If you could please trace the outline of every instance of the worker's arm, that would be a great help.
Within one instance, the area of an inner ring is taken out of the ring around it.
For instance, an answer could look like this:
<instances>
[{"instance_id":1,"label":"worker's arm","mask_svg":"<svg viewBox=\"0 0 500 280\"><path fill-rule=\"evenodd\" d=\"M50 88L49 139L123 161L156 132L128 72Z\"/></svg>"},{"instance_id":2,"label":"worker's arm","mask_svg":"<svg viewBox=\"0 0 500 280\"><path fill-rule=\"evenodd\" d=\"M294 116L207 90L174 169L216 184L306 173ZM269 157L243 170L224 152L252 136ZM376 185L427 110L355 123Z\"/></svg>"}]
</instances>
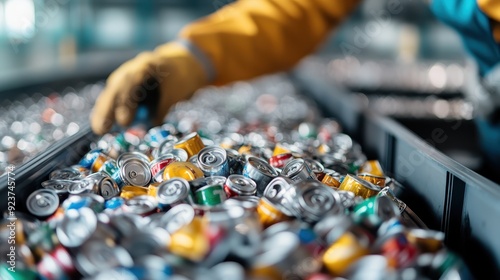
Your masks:
<instances>
[{"instance_id":1,"label":"worker's arm","mask_svg":"<svg viewBox=\"0 0 500 280\"><path fill-rule=\"evenodd\" d=\"M356 6L359 0L242 0L224 7L215 13L188 26L181 32L180 37L187 40L205 54L211 64L211 68L214 84L222 84L238 80L251 78L259 75L289 69L302 58L316 49L334 27L338 25Z\"/></svg>"},{"instance_id":2,"label":"worker's arm","mask_svg":"<svg viewBox=\"0 0 500 280\"><path fill-rule=\"evenodd\" d=\"M224 7L213 14L186 27L181 33L178 41L159 46L152 52L142 54L122 65L110 75L105 88L95 105L91 119L92 130L100 135L109 131L115 121L124 126L129 125L133 119L139 103L157 93L156 108L152 108L155 113L150 117L156 124L160 123L170 106L181 100L189 99L194 91L209 84L222 84L237 80L245 79L290 68L302 58L313 51L323 40L332 28L341 22L354 8L360 0L242 0Z\"/></svg>"}]
</instances>

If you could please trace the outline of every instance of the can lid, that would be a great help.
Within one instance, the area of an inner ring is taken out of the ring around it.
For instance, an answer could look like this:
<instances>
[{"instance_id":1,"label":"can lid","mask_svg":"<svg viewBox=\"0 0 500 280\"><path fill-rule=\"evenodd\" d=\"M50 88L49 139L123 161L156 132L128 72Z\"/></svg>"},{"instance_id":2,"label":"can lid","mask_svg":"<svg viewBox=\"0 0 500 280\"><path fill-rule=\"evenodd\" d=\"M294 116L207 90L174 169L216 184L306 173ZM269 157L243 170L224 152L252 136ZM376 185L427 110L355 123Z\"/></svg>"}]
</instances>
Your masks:
<instances>
[{"instance_id":1,"label":"can lid","mask_svg":"<svg viewBox=\"0 0 500 280\"><path fill-rule=\"evenodd\" d=\"M66 247L77 247L83 244L95 231L97 224L97 218L94 212L90 208L84 207L77 210L75 209L70 209L66 211L62 219L58 224L56 229L56 233L58 238L62 245Z\"/></svg>"},{"instance_id":2,"label":"can lid","mask_svg":"<svg viewBox=\"0 0 500 280\"><path fill-rule=\"evenodd\" d=\"M52 189L40 189L35 191L28 197L26 202L26 206L29 212L34 215L40 217L44 217L52 215L57 209L59 205L59 198L56 191Z\"/></svg>"},{"instance_id":3,"label":"can lid","mask_svg":"<svg viewBox=\"0 0 500 280\"><path fill-rule=\"evenodd\" d=\"M85 243L79 251L76 257L76 266L79 272L86 276L90 276L96 274L97 272L107 270L117 266L129 267L133 265L133 260L129 253L121 246L111 247L108 243L98 240L91 240Z\"/></svg>"},{"instance_id":4,"label":"can lid","mask_svg":"<svg viewBox=\"0 0 500 280\"><path fill-rule=\"evenodd\" d=\"M242 175L236 174L232 174L234 175L231 175L227 178L226 183L230 188L239 194L244 195L248 195L255 194L256 190L256 184L253 180Z\"/></svg>"},{"instance_id":5,"label":"can lid","mask_svg":"<svg viewBox=\"0 0 500 280\"><path fill-rule=\"evenodd\" d=\"M195 216L195 212L192 206L185 204L179 204L170 209L160 220L160 226L164 228L171 234L175 232L185 225L190 224L193 220Z\"/></svg>"},{"instance_id":6,"label":"can lid","mask_svg":"<svg viewBox=\"0 0 500 280\"><path fill-rule=\"evenodd\" d=\"M221 165L227 160L227 155L226 151L222 148L217 146L205 146L198 154L198 165L203 169L208 169L220 166Z\"/></svg>"},{"instance_id":7,"label":"can lid","mask_svg":"<svg viewBox=\"0 0 500 280\"><path fill-rule=\"evenodd\" d=\"M281 174L288 177L293 177L298 174L303 170L306 168L310 170L309 166L305 164L307 163L302 159L293 159L286 164L282 170Z\"/></svg>"},{"instance_id":8,"label":"can lid","mask_svg":"<svg viewBox=\"0 0 500 280\"><path fill-rule=\"evenodd\" d=\"M318 221L321 217L329 212L333 212L335 214L339 214L344 209L340 205L340 197L337 192L330 188L322 185L322 184L316 181L303 181L298 184L297 188L298 190L297 195L298 203L294 204L301 215L306 221L311 222Z\"/></svg>"},{"instance_id":9,"label":"can lid","mask_svg":"<svg viewBox=\"0 0 500 280\"><path fill-rule=\"evenodd\" d=\"M263 193L263 197L265 197L271 201L280 203L284 200L285 202L290 203L294 200L296 193L295 187L292 185L293 181L286 177L278 176L271 181L267 186Z\"/></svg>"},{"instance_id":10,"label":"can lid","mask_svg":"<svg viewBox=\"0 0 500 280\"><path fill-rule=\"evenodd\" d=\"M114 182L111 178L107 177L102 180L99 185L99 192L102 197L106 200L116 196L120 193L120 190L118 186L115 181Z\"/></svg>"},{"instance_id":11,"label":"can lid","mask_svg":"<svg viewBox=\"0 0 500 280\"><path fill-rule=\"evenodd\" d=\"M120 172L121 177L125 184L137 186L146 186L151 180L151 173L148 165L142 161L137 159L130 159L125 161L121 167Z\"/></svg>"},{"instance_id":12,"label":"can lid","mask_svg":"<svg viewBox=\"0 0 500 280\"><path fill-rule=\"evenodd\" d=\"M157 191L156 195L157 199L160 204L172 204L183 200L187 198L189 194L190 187L188 181L182 178L174 178L163 182L157 187Z\"/></svg>"},{"instance_id":13,"label":"can lid","mask_svg":"<svg viewBox=\"0 0 500 280\"><path fill-rule=\"evenodd\" d=\"M124 205L124 209L126 212L135 214L142 215L149 213L153 211L157 208L158 204L158 203L154 197L147 195L141 195L132 198L126 201Z\"/></svg>"},{"instance_id":14,"label":"can lid","mask_svg":"<svg viewBox=\"0 0 500 280\"><path fill-rule=\"evenodd\" d=\"M118 157L116 161L117 166L120 167L128 160L131 159L137 159L142 161L146 163L149 163L149 158L144 154L140 152L135 152L137 151L133 152L127 152L121 153Z\"/></svg>"},{"instance_id":15,"label":"can lid","mask_svg":"<svg viewBox=\"0 0 500 280\"><path fill-rule=\"evenodd\" d=\"M269 176L270 177L275 177L279 175L276 170L265 161L259 158L255 157L249 157L247 163L251 165L254 168L258 170L265 175Z\"/></svg>"}]
</instances>

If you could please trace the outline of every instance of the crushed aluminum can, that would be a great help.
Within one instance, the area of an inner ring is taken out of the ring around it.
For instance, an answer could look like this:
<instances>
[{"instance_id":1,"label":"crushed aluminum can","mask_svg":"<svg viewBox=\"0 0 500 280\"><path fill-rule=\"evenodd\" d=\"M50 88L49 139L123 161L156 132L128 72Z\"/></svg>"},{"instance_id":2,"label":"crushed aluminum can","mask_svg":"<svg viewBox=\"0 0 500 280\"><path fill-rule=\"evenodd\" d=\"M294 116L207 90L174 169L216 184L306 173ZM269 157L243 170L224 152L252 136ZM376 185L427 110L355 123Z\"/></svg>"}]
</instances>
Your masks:
<instances>
[{"instance_id":1,"label":"crushed aluminum can","mask_svg":"<svg viewBox=\"0 0 500 280\"><path fill-rule=\"evenodd\" d=\"M149 159L145 154L138 152L124 152L119 155L116 160L117 166L121 168L121 167L127 160L131 159L135 159L140 160L147 164L151 161Z\"/></svg>"},{"instance_id":2,"label":"crushed aluminum can","mask_svg":"<svg viewBox=\"0 0 500 280\"><path fill-rule=\"evenodd\" d=\"M160 227L164 228L171 234L175 232L183 226L191 223L195 216L195 211L191 205L185 204L180 204L173 207L166 213L163 216L160 220L159 225Z\"/></svg>"},{"instance_id":3,"label":"crushed aluminum can","mask_svg":"<svg viewBox=\"0 0 500 280\"><path fill-rule=\"evenodd\" d=\"M61 244L67 247L71 248L78 247L88 240L95 231L97 224L97 218L94 212L90 208L84 207L77 210L73 209L66 210L63 218L57 226L56 231L57 236Z\"/></svg>"},{"instance_id":4,"label":"crushed aluminum can","mask_svg":"<svg viewBox=\"0 0 500 280\"><path fill-rule=\"evenodd\" d=\"M257 187L257 194L262 195L265 189L269 183L272 179L278 176L278 174L275 169L271 166L265 161L259 158L255 157L250 157L244 167L243 176L247 177L251 179L256 183Z\"/></svg>"},{"instance_id":5,"label":"crushed aluminum can","mask_svg":"<svg viewBox=\"0 0 500 280\"><path fill-rule=\"evenodd\" d=\"M85 180L93 182L93 186L92 193L99 194L105 199L109 199L118 195L119 195L120 191L115 181L111 179L109 175L103 172L96 172L86 177Z\"/></svg>"},{"instance_id":6,"label":"crushed aluminum can","mask_svg":"<svg viewBox=\"0 0 500 280\"><path fill-rule=\"evenodd\" d=\"M158 206L158 203L156 199L148 195L140 195L127 200L123 206L123 208L124 212L129 213L130 213L142 216L146 216L156 211Z\"/></svg>"},{"instance_id":7,"label":"crushed aluminum can","mask_svg":"<svg viewBox=\"0 0 500 280\"><path fill-rule=\"evenodd\" d=\"M327 215L341 215L344 211L344 207L342 206L339 194L334 190L321 184L320 182L311 180L312 181L303 181L296 184L296 194L292 208L294 211L296 216L309 223L314 223L319 221L323 217Z\"/></svg>"},{"instance_id":8,"label":"crushed aluminum can","mask_svg":"<svg viewBox=\"0 0 500 280\"><path fill-rule=\"evenodd\" d=\"M76 256L76 261L75 265L77 269L82 275L87 276L95 275L97 272L102 271L116 267L129 267L133 265L133 260L129 253L121 246L111 246L107 243L99 240L90 240L84 244L83 244Z\"/></svg>"},{"instance_id":9,"label":"crushed aluminum can","mask_svg":"<svg viewBox=\"0 0 500 280\"><path fill-rule=\"evenodd\" d=\"M59 169L54 171L50 173L49 178L51 180L74 180L82 178L82 173L77 170L73 168L62 168L64 169Z\"/></svg>"},{"instance_id":10,"label":"crushed aluminum can","mask_svg":"<svg viewBox=\"0 0 500 280\"><path fill-rule=\"evenodd\" d=\"M154 159L153 161L149 163L149 165L152 177L158 182L162 182L162 175L164 168L173 162L180 161L175 156L171 155L164 155Z\"/></svg>"},{"instance_id":11,"label":"crushed aluminum can","mask_svg":"<svg viewBox=\"0 0 500 280\"><path fill-rule=\"evenodd\" d=\"M289 161L283 169L281 173L281 175L289 178L293 181L297 182L299 181L303 181L309 179L316 179L315 175L308 164L302 159L295 159L290 161Z\"/></svg>"},{"instance_id":12,"label":"crushed aluminum can","mask_svg":"<svg viewBox=\"0 0 500 280\"><path fill-rule=\"evenodd\" d=\"M61 179L50 179L52 180L45 181L41 183L42 187L46 189L51 189L55 191L58 195L63 195L69 193L69 189L71 185L72 185L74 181Z\"/></svg>"}]
</instances>

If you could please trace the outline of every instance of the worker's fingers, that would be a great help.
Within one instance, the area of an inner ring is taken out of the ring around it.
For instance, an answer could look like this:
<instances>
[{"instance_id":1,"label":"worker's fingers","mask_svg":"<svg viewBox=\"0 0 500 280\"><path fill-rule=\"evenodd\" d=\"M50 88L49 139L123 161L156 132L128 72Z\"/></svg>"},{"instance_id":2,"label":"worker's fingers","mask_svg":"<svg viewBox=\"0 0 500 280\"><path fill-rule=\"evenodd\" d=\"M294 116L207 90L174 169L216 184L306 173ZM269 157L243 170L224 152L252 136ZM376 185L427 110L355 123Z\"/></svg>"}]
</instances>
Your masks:
<instances>
[{"instance_id":1,"label":"worker's fingers","mask_svg":"<svg viewBox=\"0 0 500 280\"><path fill-rule=\"evenodd\" d=\"M115 107L116 105L115 114L115 118L118 123L123 126L128 126L134 119L137 109L139 103L143 102L146 98L148 93L145 87L144 81L148 79L149 75L148 70L151 66L150 65L151 61L143 56L138 56L136 63L130 64L126 70L126 73L122 83L120 85L120 93L116 96Z\"/></svg>"},{"instance_id":2,"label":"worker's fingers","mask_svg":"<svg viewBox=\"0 0 500 280\"><path fill-rule=\"evenodd\" d=\"M115 117L114 108L114 99L116 95L116 88L112 86L107 85L97 100L92 112L91 119L91 127L93 131L97 134L102 135L110 130L114 122L114 115Z\"/></svg>"}]
</instances>

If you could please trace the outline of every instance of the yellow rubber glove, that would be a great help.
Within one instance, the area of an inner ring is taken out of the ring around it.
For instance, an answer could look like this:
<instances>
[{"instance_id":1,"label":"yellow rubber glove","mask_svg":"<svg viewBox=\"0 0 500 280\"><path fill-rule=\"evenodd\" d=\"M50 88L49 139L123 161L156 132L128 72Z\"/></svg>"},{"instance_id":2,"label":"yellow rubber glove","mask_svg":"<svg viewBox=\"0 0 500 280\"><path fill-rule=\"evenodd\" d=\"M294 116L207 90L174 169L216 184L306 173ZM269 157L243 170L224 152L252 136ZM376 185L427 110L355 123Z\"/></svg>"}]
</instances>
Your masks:
<instances>
[{"instance_id":1,"label":"yellow rubber glove","mask_svg":"<svg viewBox=\"0 0 500 280\"><path fill-rule=\"evenodd\" d=\"M199 61L182 45L174 42L160 46L152 52L142 53L122 65L110 75L106 82L106 87L97 100L91 116L91 126L93 131L99 135L108 132L115 121L119 124L125 126L129 125L134 118L139 103L145 99L146 95L155 94L158 102L155 114L152 120L155 125L160 124L172 104L190 98L195 91L208 83L206 73Z\"/></svg>"}]
</instances>

